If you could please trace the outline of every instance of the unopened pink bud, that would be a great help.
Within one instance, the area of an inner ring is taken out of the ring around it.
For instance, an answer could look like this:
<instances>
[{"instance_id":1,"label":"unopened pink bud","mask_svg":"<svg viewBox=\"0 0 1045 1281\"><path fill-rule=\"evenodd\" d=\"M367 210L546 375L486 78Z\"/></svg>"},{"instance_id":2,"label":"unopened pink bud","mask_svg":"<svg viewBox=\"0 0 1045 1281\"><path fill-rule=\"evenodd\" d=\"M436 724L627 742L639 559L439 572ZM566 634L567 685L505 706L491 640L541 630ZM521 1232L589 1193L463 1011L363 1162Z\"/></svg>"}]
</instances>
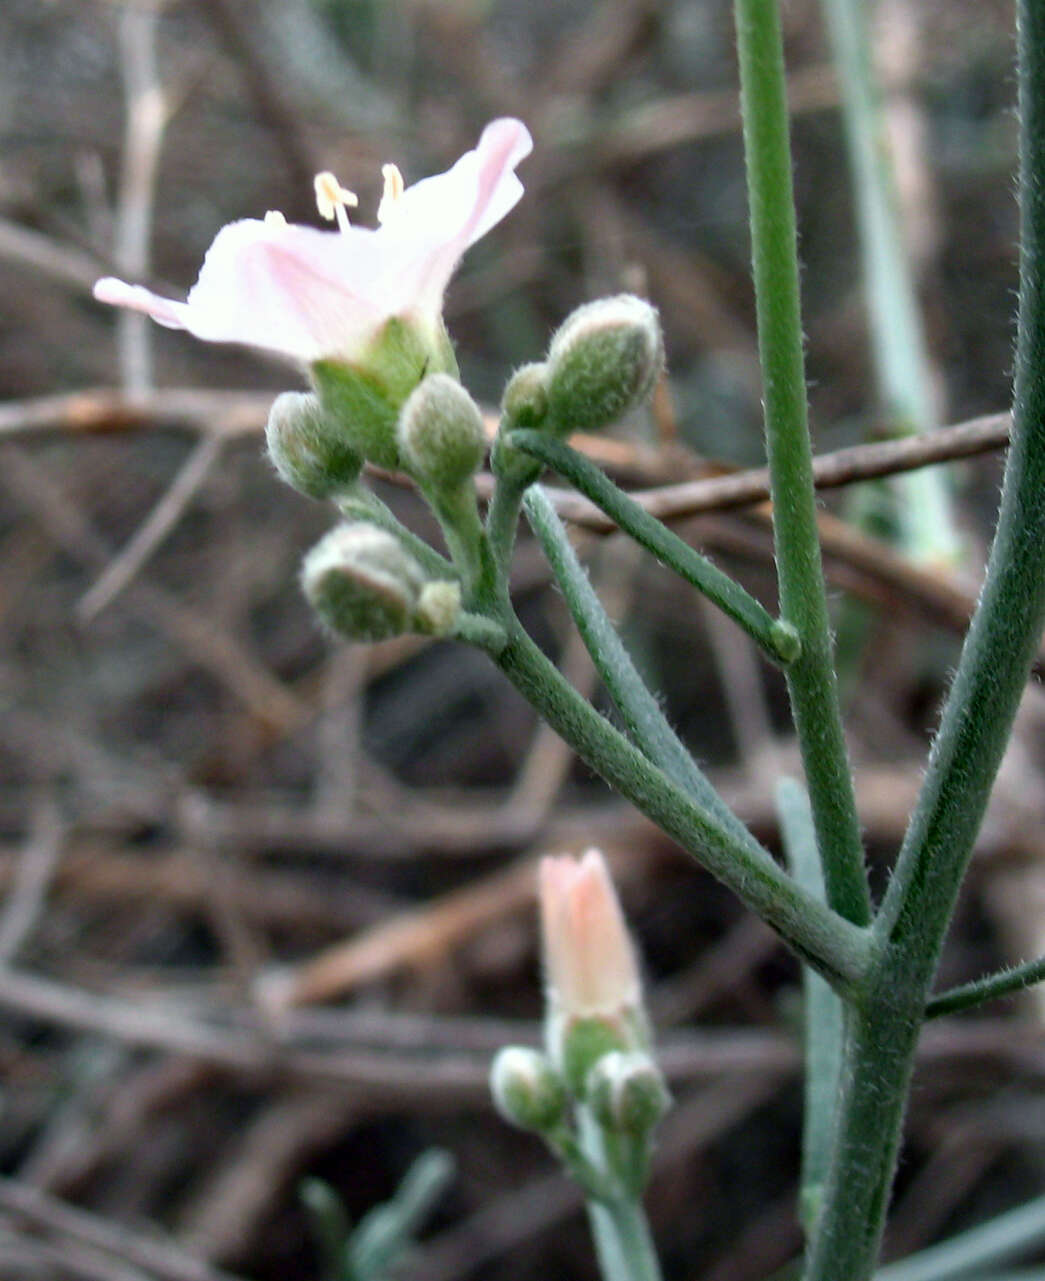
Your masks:
<instances>
[{"instance_id":1,"label":"unopened pink bud","mask_svg":"<svg viewBox=\"0 0 1045 1281\"><path fill-rule=\"evenodd\" d=\"M606 1016L611 1018L640 1007L641 991L636 958L616 893L602 854L592 848L578 862L570 857L548 857L542 860L539 873L540 909L548 996L559 1015L572 1019Z\"/></svg>"}]
</instances>

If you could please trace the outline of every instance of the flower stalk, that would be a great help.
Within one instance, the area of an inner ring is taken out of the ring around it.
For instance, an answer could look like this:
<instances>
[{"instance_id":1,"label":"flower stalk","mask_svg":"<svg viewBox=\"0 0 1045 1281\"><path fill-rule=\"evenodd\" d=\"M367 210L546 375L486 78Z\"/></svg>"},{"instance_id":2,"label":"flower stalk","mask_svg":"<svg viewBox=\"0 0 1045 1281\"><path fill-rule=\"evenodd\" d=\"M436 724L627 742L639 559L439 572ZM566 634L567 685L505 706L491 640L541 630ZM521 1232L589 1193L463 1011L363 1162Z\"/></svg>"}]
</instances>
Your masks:
<instances>
[{"instance_id":1,"label":"flower stalk","mask_svg":"<svg viewBox=\"0 0 1045 1281\"><path fill-rule=\"evenodd\" d=\"M802 654L787 668L787 683L806 774L830 905L853 923L867 926L872 914L851 773L841 719L817 529L802 342L797 250L785 77L777 0L735 0L760 360L762 368L767 452L774 511L774 532L781 615L798 633Z\"/></svg>"}]
</instances>

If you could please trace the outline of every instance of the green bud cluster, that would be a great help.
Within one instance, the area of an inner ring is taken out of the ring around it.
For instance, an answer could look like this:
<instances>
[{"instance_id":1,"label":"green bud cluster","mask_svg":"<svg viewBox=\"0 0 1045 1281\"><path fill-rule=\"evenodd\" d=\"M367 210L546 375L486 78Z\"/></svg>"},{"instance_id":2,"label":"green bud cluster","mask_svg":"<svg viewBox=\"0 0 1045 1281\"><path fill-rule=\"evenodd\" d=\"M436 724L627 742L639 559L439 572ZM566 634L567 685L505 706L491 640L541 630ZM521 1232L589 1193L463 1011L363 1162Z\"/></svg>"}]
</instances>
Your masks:
<instances>
[{"instance_id":1,"label":"green bud cluster","mask_svg":"<svg viewBox=\"0 0 1045 1281\"><path fill-rule=\"evenodd\" d=\"M412 631L443 635L452 629L461 605L457 583L427 582L420 565L393 534L364 521L340 525L329 532L306 556L302 571L304 593L325 625L332 631L353 640L378 641Z\"/></svg>"},{"instance_id":2,"label":"green bud cluster","mask_svg":"<svg viewBox=\"0 0 1045 1281\"><path fill-rule=\"evenodd\" d=\"M493 471L499 478L523 490L538 479L541 464L512 445L512 432L519 429L542 430L563 437L577 431L594 432L610 426L648 397L664 365L663 340L656 310L635 295L622 295L586 304L572 312L553 337L545 361L522 366L509 381L503 397L500 429L492 451Z\"/></svg>"},{"instance_id":3,"label":"green bud cluster","mask_svg":"<svg viewBox=\"0 0 1045 1281\"><path fill-rule=\"evenodd\" d=\"M541 464L512 445L512 430L545 430L559 435L606 426L647 395L663 363L661 337L655 310L636 297L622 296L585 305L573 313L554 336L545 361L521 366L507 383L491 465L507 496L484 527L474 476L482 465L487 443L481 411L459 380L456 362L445 328L407 316L391 317L364 349L348 359L323 359L310 364L312 392L285 392L272 405L266 432L269 455L282 479L312 498L333 500L351 523L332 530L306 557L301 578L308 599L330 631L355 640L375 641L412 631L433 636L462 635L477 644L496 645L505 628L484 615L496 593L496 579L507 556L522 493L540 474ZM450 561L405 529L368 488L361 472L366 465L409 473L441 526ZM581 1093L588 1060L568 1067L575 1091ZM631 1049L627 1039L602 1048Z\"/></svg>"},{"instance_id":4,"label":"green bud cluster","mask_svg":"<svg viewBox=\"0 0 1045 1281\"><path fill-rule=\"evenodd\" d=\"M392 470L401 466L396 430L400 411L412 392L427 376L437 372L457 376L457 364L445 329L434 335L400 318L391 318L368 347L352 364L331 360L316 361L310 369L318 398L331 418L339 424L349 443L365 460Z\"/></svg>"},{"instance_id":5,"label":"green bud cluster","mask_svg":"<svg viewBox=\"0 0 1045 1281\"><path fill-rule=\"evenodd\" d=\"M560 1015L551 1014L546 1024L546 1040L553 1056L559 1064L572 1094L582 1101L586 1096L588 1079L593 1069L604 1057L630 1048L627 1031L620 1019L595 1016L562 1020Z\"/></svg>"}]
</instances>

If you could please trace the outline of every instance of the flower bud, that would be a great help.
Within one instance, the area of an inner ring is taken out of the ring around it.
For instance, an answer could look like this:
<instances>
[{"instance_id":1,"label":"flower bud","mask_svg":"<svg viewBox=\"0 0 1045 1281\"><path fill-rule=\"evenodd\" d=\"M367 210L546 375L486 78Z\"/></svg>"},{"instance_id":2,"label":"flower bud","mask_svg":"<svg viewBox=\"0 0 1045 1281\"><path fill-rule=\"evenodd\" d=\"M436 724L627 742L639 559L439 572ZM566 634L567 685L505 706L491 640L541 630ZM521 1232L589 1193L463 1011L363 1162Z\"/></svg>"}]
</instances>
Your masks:
<instances>
[{"instance_id":1,"label":"flower bud","mask_svg":"<svg viewBox=\"0 0 1045 1281\"><path fill-rule=\"evenodd\" d=\"M577 431L597 431L612 424L647 397L663 365L662 335L656 311L646 302L633 295L622 295L585 304L571 314L553 337L548 356L548 395L550 420L554 430L564 435Z\"/></svg>"},{"instance_id":2,"label":"flower bud","mask_svg":"<svg viewBox=\"0 0 1045 1281\"><path fill-rule=\"evenodd\" d=\"M670 1105L670 1096L659 1069L648 1054L611 1052L600 1059L590 1070L586 1085L586 1101L597 1122L609 1132L640 1138L647 1136L661 1119Z\"/></svg>"},{"instance_id":3,"label":"flower bud","mask_svg":"<svg viewBox=\"0 0 1045 1281\"><path fill-rule=\"evenodd\" d=\"M540 427L548 412L547 367L544 363L531 363L522 366L513 375L507 384L502 399L502 415L508 426L531 429Z\"/></svg>"},{"instance_id":4,"label":"flower bud","mask_svg":"<svg viewBox=\"0 0 1045 1281\"><path fill-rule=\"evenodd\" d=\"M310 497L324 499L349 486L358 478L364 460L349 442L343 430L325 413L316 396L308 393L286 392L277 397L271 408L266 428L268 453L281 478L293 488Z\"/></svg>"},{"instance_id":5,"label":"flower bud","mask_svg":"<svg viewBox=\"0 0 1045 1281\"><path fill-rule=\"evenodd\" d=\"M539 871L539 899L546 978L546 1039L549 1052L566 1076L569 1087L581 1098L590 1067L609 1051L644 1048L648 1039L636 958L621 909L602 854L593 848L578 862L568 857L543 859Z\"/></svg>"},{"instance_id":6,"label":"flower bud","mask_svg":"<svg viewBox=\"0 0 1045 1281\"><path fill-rule=\"evenodd\" d=\"M466 389L455 379L444 373L435 373L428 376L414 389L401 410L398 425L398 441L401 457L407 468L420 479L439 489L455 489L476 472L482 464L486 441L480 411Z\"/></svg>"},{"instance_id":7,"label":"flower bud","mask_svg":"<svg viewBox=\"0 0 1045 1281\"><path fill-rule=\"evenodd\" d=\"M420 567L393 535L364 521L335 527L306 556L301 574L304 592L324 623L334 631L353 640L376 641L411 631L425 580Z\"/></svg>"},{"instance_id":8,"label":"flower bud","mask_svg":"<svg viewBox=\"0 0 1045 1281\"><path fill-rule=\"evenodd\" d=\"M562 1081L545 1055L529 1047L509 1046L498 1052L491 1069L490 1085L494 1103L498 1111L506 1120L522 1129L544 1132L555 1128L563 1118L566 1107L566 1093Z\"/></svg>"}]
</instances>

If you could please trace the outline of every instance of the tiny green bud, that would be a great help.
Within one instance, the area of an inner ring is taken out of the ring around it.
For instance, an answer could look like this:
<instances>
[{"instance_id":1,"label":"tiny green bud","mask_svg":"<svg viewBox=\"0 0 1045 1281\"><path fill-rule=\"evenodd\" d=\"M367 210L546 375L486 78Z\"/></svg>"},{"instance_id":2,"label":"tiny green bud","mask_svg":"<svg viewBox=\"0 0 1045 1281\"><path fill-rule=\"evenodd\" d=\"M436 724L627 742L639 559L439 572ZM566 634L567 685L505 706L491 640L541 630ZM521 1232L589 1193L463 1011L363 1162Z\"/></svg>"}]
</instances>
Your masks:
<instances>
[{"instance_id":1,"label":"tiny green bud","mask_svg":"<svg viewBox=\"0 0 1045 1281\"><path fill-rule=\"evenodd\" d=\"M325 413L316 396L310 393L286 392L277 397L271 408L266 428L268 453L281 478L293 488L310 497L325 499L350 485L357 479L363 464L362 458L349 442L345 432Z\"/></svg>"},{"instance_id":2,"label":"tiny green bud","mask_svg":"<svg viewBox=\"0 0 1045 1281\"><path fill-rule=\"evenodd\" d=\"M461 611L461 588L457 582L437 580L425 584L420 594L415 617L415 625L418 631L431 636L445 636L452 632Z\"/></svg>"},{"instance_id":3,"label":"tiny green bud","mask_svg":"<svg viewBox=\"0 0 1045 1281\"><path fill-rule=\"evenodd\" d=\"M544 1132L555 1128L562 1120L566 1106L566 1092L562 1081L545 1055L529 1047L509 1046L498 1052L491 1069L490 1086L495 1107L505 1120L523 1129Z\"/></svg>"},{"instance_id":4,"label":"tiny green bud","mask_svg":"<svg viewBox=\"0 0 1045 1281\"><path fill-rule=\"evenodd\" d=\"M797 660L801 653L802 646L800 637L794 626L784 619L775 619L771 628L771 640L781 661L791 663Z\"/></svg>"},{"instance_id":5,"label":"tiny green bud","mask_svg":"<svg viewBox=\"0 0 1045 1281\"><path fill-rule=\"evenodd\" d=\"M622 295L585 304L571 314L553 337L548 356L548 388L549 414L553 430L563 434L579 431L597 431L612 424L648 396L663 365L663 343L656 310L635 295Z\"/></svg>"},{"instance_id":6,"label":"tiny green bud","mask_svg":"<svg viewBox=\"0 0 1045 1281\"><path fill-rule=\"evenodd\" d=\"M519 368L509 381L503 394L500 426L491 451L491 467L496 476L524 489L536 481L543 469L543 465L511 444L511 432L513 428L537 429L543 426L548 415L547 366L542 363L530 363Z\"/></svg>"},{"instance_id":7,"label":"tiny green bud","mask_svg":"<svg viewBox=\"0 0 1045 1281\"><path fill-rule=\"evenodd\" d=\"M422 569L392 534L366 522L336 526L306 556L301 574L305 594L325 624L334 631L353 640L377 641L412 630L424 583Z\"/></svg>"},{"instance_id":8,"label":"tiny green bud","mask_svg":"<svg viewBox=\"0 0 1045 1281\"><path fill-rule=\"evenodd\" d=\"M398 423L398 445L404 464L420 479L440 489L455 489L477 471L482 463L486 444L481 413L469 393L456 379L445 373L434 373L424 378L407 399L401 410Z\"/></svg>"},{"instance_id":9,"label":"tiny green bud","mask_svg":"<svg viewBox=\"0 0 1045 1281\"><path fill-rule=\"evenodd\" d=\"M661 1073L648 1054L613 1052L601 1058L590 1070L586 1084L586 1098L593 1115L602 1127L611 1132L640 1138L648 1135L664 1115L670 1104L670 1097Z\"/></svg>"},{"instance_id":10,"label":"tiny green bud","mask_svg":"<svg viewBox=\"0 0 1045 1281\"><path fill-rule=\"evenodd\" d=\"M547 367L544 363L531 363L522 366L512 376L505 388L502 399L502 417L507 426L531 429L540 427L548 412Z\"/></svg>"}]
</instances>

